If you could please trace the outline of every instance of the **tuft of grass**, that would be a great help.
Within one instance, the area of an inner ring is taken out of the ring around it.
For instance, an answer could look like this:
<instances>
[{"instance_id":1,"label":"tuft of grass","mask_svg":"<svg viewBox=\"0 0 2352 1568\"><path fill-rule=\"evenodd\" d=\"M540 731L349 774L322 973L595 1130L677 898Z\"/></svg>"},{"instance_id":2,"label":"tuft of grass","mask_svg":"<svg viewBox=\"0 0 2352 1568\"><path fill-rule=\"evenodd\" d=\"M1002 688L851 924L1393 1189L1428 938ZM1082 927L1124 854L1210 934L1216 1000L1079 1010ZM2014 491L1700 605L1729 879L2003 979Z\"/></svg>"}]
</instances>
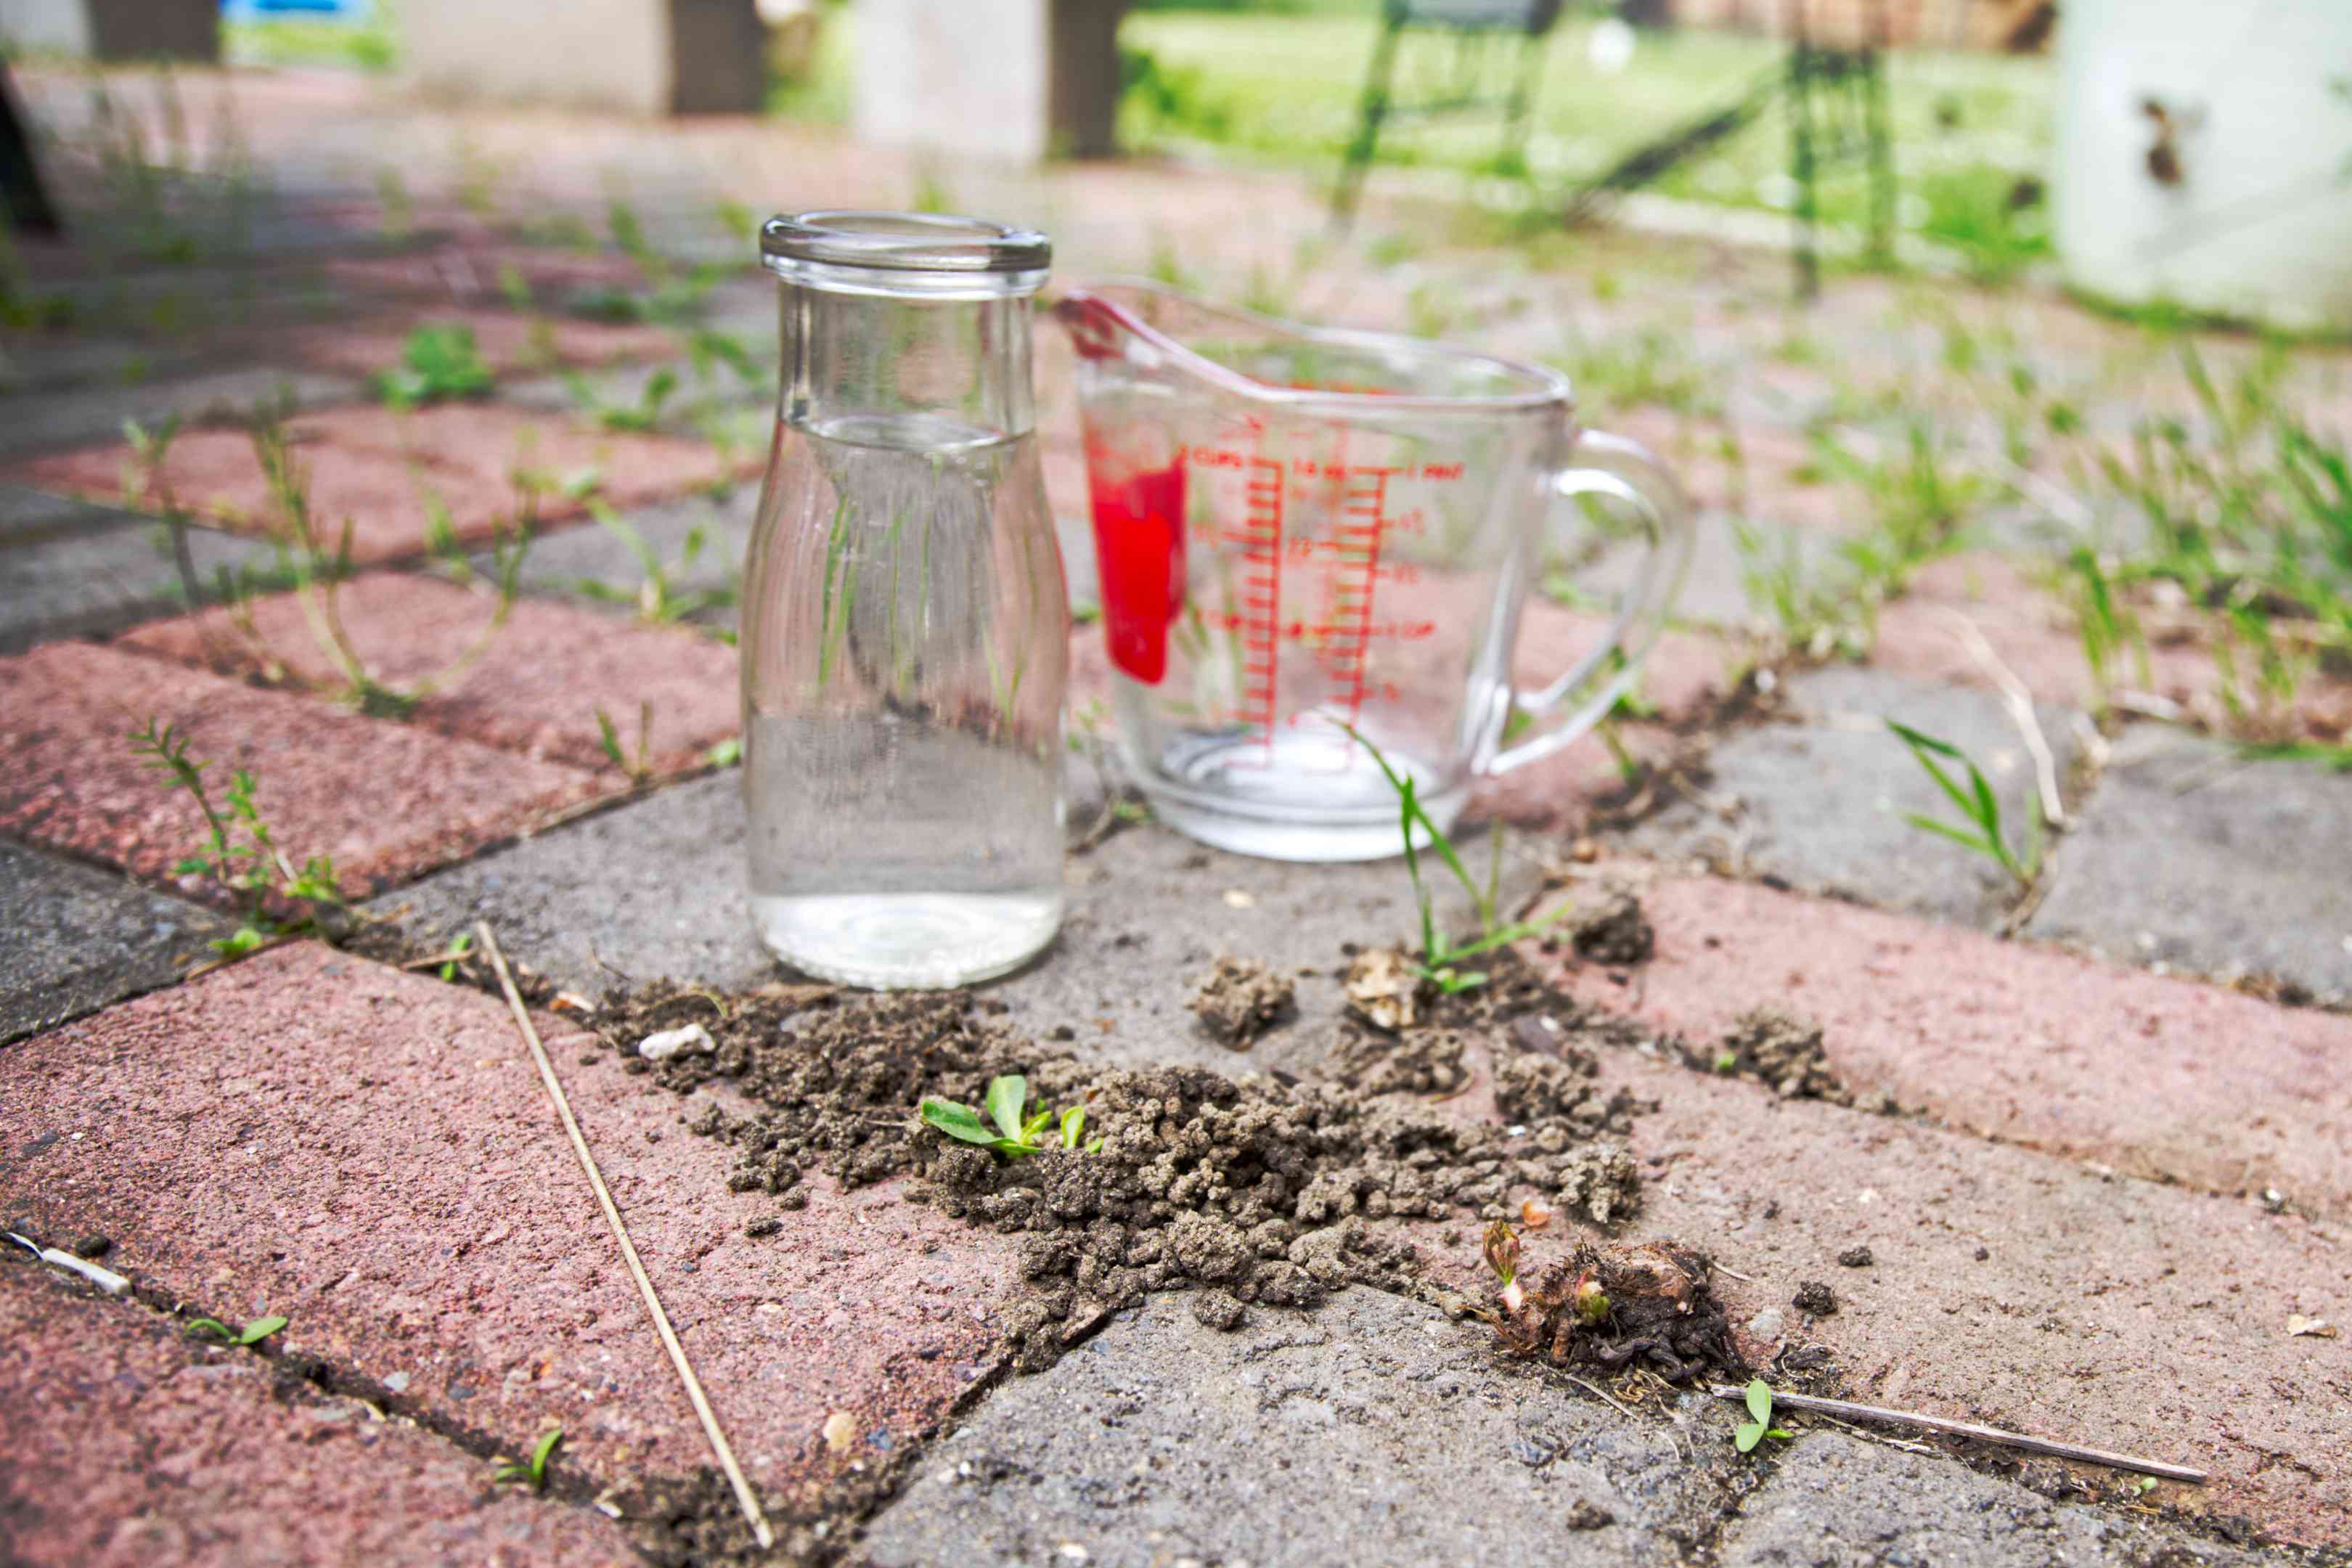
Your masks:
<instances>
[{"instance_id":1,"label":"tuft of grass","mask_svg":"<svg viewBox=\"0 0 2352 1568\"><path fill-rule=\"evenodd\" d=\"M702 310L709 292L733 269L728 263L714 261L682 267L653 244L633 205L615 199L607 207L607 227L611 241L637 268L640 281L635 287L602 286L576 291L568 304L572 313L581 318L621 324L652 323L677 327L690 326ZM722 212L717 220L722 226L732 220L734 214Z\"/></svg>"},{"instance_id":2,"label":"tuft of grass","mask_svg":"<svg viewBox=\"0 0 2352 1568\"><path fill-rule=\"evenodd\" d=\"M399 365L377 374L371 381L380 400L401 410L440 402L478 399L489 395L497 377L479 353L473 328L460 323L422 324L412 331L405 341Z\"/></svg>"},{"instance_id":3,"label":"tuft of grass","mask_svg":"<svg viewBox=\"0 0 2352 1568\"><path fill-rule=\"evenodd\" d=\"M627 547L639 563L642 577L634 588L623 588L598 579L582 578L574 584L580 593L603 602L633 605L641 621L666 626L692 618L705 610L727 606L736 602L737 591L731 586L710 589L684 589L677 579L693 571L708 544L707 531L698 524L688 529L682 541L679 558L667 563L641 531L601 500L591 500L588 510L599 525Z\"/></svg>"},{"instance_id":4,"label":"tuft of grass","mask_svg":"<svg viewBox=\"0 0 2352 1568\"><path fill-rule=\"evenodd\" d=\"M1952 743L1926 734L1890 718L1885 721L1890 731L1899 738L1958 811L1965 826L1909 812L1904 819L1915 827L1947 838L1993 861L2011 876L2021 890L2030 890L2040 873L2042 826L2038 802L2022 850L2012 849L2005 834L1999 798L1977 763ZM1945 762L1956 763L1966 769L1967 785L1964 789L1944 767Z\"/></svg>"},{"instance_id":5,"label":"tuft of grass","mask_svg":"<svg viewBox=\"0 0 2352 1568\"><path fill-rule=\"evenodd\" d=\"M1042 1106L1032 1113L1027 1110L1028 1086L1023 1075L1001 1075L991 1080L982 1100L987 1118L961 1102L929 1096L920 1102L919 1114L925 1124L952 1139L989 1149L1006 1161L1024 1158L1049 1147L1098 1153L1103 1145L1103 1138L1084 1139L1086 1110L1075 1105L1056 1115Z\"/></svg>"},{"instance_id":6,"label":"tuft of grass","mask_svg":"<svg viewBox=\"0 0 2352 1568\"><path fill-rule=\"evenodd\" d=\"M527 1486L533 1493L543 1493L546 1486L550 1458L564 1436L562 1428L552 1428L541 1436L526 1461L499 1460L493 1473L493 1484L512 1484Z\"/></svg>"},{"instance_id":7,"label":"tuft of grass","mask_svg":"<svg viewBox=\"0 0 2352 1568\"><path fill-rule=\"evenodd\" d=\"M1395 770L1379 748L1352 725L1340 726L1371 757L1398 798L1404 856L1419 913L1422 942L1416 973L1450 996L1486 983L1487 973L1456 967L1462 962L1540 932L1570 912L1564 904L1532 921L1500 921L1496 905L1502 859L1501 826L1494 826L1488 878L1483 886L1470 876L1452 842L1419 803L1416 780ZM1444 935L1436 926L1433 897L1422 875L1416 833L1421 834L1472 900L1479 922L1476 934L1458 944Z\"/></svg>"},{"instance_id":8,"label":"tuft of grass","mask_svg":"<svg viewBox=\"0 0 2352 1568\"><path fill-rule=\"evenodd\" d=\"M623 750L616 726L608 712L600 706L594 711L601 752L629 778L632 787L642 788L649 783L653 775L650 754L650 733L653 719L653 704L649 699L641 703L634 760Z\"/></svg>"},{"instance_id":9,"label":"tuft of grass","mask_svg":"<svg viewBox=\"0 0 2352 1568\"><path fill-rule=\"evenodd\" d=\"M208 1338L234 1347L249 1348L259 1344L287 1327L289 1320L280 1315L271 1315L257 1318L237 1328L209 1317L196 1317L188 1321L184 1331L191 1337Z\"/></svg>"},{"instance_id":10,"label":"tuft of grass","mask_svg":"<svg viewBox=\"0 0 2352 1568\"><path fill-rule=\"evenodd\" d=\"M238 908L240 925L229 935L209 943L225 959L255 951L279 936L315 926L321 911L349 912L330 857L310 856L298 868L279 845L256 801L257 779L247 770L236 770L221 803L215 803L204 774L211 763L191 759L187 736L151 714L145 725L129 735L132 752L193 800L206 823L202 847L174 865L174 876L208 878L227 893ZM270 910L273 899L305 909L309 913L291 921L278 920Z\"/></svg>"}]
</instances>

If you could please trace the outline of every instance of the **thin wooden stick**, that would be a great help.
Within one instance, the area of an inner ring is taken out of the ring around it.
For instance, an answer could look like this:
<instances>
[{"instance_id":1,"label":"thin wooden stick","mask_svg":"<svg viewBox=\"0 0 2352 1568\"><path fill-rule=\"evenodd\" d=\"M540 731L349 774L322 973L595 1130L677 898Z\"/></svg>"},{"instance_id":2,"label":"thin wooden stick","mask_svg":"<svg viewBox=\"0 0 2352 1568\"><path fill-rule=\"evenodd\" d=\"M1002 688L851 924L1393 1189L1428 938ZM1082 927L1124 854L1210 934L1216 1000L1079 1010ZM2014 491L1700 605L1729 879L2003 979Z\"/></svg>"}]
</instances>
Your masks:
<instances>
[{"instance_id":1,"label":"thin wooden stick","mask_svg":"<svg viewBox=\"0 0 2352 1568\"><path fill-rule=\"evenodd\" d=\"M581 1131L488 921L477 923L482 951L497 973L509 1005L537 1065L543 1082L642 1296L656 1328L761 1548L772 1549L774 1534L726 1438L655 1290Z\"/></svg>"},{"instance_id":2,"label":"thin wooden stick","mask_svg":"<svg viewBox=\"0 0 2352 1568\"><path fill-rule=\"evenodd\" d=\"M1879 1422L1976 1438L1988 1442L2180 1481L2200 1483L2208 1479L2206 1471L2007 1431L2000 1428L1952 1419L1775 1390L1771 1391L1773 1405L1858 1420ZM1718 1384L1708 1390L1719 1399L1744 1400L1745 1388Z\"/></svg>"}]
</instances>

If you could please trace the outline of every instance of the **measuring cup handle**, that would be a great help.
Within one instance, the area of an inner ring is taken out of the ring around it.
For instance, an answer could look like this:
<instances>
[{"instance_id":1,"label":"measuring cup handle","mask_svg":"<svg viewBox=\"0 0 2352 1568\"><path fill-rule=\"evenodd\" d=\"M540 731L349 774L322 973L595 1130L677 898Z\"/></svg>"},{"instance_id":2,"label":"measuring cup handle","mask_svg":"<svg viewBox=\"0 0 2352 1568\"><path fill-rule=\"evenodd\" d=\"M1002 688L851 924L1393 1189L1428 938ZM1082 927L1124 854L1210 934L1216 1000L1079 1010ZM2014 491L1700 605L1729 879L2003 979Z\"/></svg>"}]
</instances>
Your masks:
<instances>
[{"instance_id":1,"label":"measuring cup handle","mask_svg":"<svg viewBox=\"0 0 2352 1568\"><path fill-rule=\"evenodd\" d=\"M1553 485L1559 499L1598 493L1622 501L1643 516L1650 533L1650 544L1602 641L1570 669L1539 691L1517 697L1514 706L1539 721L1533 733L1496 753L1486 772L1502 773L1557 751L1605 715L1637 676L1641 661L1662 633L1689 563L1696 535L1695 518L1678 485L1655 457L1637 442L1602 432L1580 432Z\"/></svg>"}]
</instances>

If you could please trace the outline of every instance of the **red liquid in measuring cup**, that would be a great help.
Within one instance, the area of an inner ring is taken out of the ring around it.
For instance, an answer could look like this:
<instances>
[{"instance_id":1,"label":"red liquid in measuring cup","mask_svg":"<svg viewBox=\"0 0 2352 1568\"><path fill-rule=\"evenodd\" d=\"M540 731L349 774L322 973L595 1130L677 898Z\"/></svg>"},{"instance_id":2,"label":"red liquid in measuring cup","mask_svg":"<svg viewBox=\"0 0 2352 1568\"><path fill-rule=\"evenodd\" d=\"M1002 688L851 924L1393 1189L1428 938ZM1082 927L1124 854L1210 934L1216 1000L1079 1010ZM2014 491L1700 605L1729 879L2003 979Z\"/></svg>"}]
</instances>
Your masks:
<instances>
[{"instance_id":1,"label":"red liquid in measuring cup","mask_svg":"<svg viewBox=\"0 0 2352 1568\"><path fill-rule=\"evenodd\" d=\"M1111 660L1118 669L1146 685L1157 685L1166 674L1168 633L1185 604L1184 468L1181 457L1167 468L1135 474L1116 484L1106 484L1097 472L1090 487L1106 637Z\"/></svg>"}]
</instances>

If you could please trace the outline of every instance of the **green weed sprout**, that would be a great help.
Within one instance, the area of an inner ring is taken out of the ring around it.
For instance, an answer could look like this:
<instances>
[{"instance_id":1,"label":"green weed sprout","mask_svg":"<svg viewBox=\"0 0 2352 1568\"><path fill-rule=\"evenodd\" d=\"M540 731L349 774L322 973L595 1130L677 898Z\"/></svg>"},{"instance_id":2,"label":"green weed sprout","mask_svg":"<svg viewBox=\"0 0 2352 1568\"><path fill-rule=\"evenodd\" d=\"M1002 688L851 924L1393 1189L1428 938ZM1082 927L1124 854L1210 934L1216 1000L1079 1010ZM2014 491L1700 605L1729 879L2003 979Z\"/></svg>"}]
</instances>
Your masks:
<instances>
[{"instance_id":1,"label":"green weed sprout","mask_svg":"<svg viewBox=\"0 0 2352 1568\"><path fill-rule=\"evenodd\" d=\"M253 1347L288 1327L289 1320L282 1315L270 1315L255 1319L237 1329L211 1317L198 1317L191 1320L186 1326L186 1332L193 1337L209 1338L235 1347Z\"/></svg>"},{"instance_id":2,"label":"green weed sprout","mask_svg":"<svg viewBox=\"0 0 2352 1568\"><path fill-rule=\"evenodd\" d=\"M1084 1139L1086 1113L1082 1106L1068 1107L1056 1118L1047 1108L1026 1113L1028 1087L1023 1075L1003 1075L992 1079L983 1100L989 1121L964 1104L928 1096L920 1102L919 1112L924 1123L953 1139L990 1149L1006 1160L1024 1158L1051 1146L1098 1153L1105 1141L1100 1137Z\"/></svg>"},{"instance_id":3,"label":"green weed sprout","mask_svg":"<svg viewBox=\"0 0 2352 1568\"><path fill-rule=\"evenodd\" d=\"M1901 740L1967 821L1969 828L1916 813L1906 813L1904 819L1916 828L1943 837L1996 862L2022 888L2031 888L2039 874L2041 853L2038 807L2021 857L2011 849L2004 833L1999 799L1978 765L1956 746L1890 719L1885 720L1888 729ZM1937 759L1954 761L1966 768L1969 784L1964 790Z\"/></svg>"},{"instance_id":4,"label":"green weed sprout","mask_svg":"<svg viewBox=\"0 0 2352 1568\"><path fill-rule=\"evenodd\" d=\"M708 590L681 589L676 580L695 568L706 547L709 535L699 524L690 528L683 538L678 560L667 563L642 532L603 500L592 498L587 506L596 522L629 550L640 564L641 579L634 588L622 587L596 579L583 578L575 582L578 592L602 602L634 605L641 620L663 626L683 621L705 610L732 605L737 595L732 586Z\"/></svg>"},{"instance_id":5,"label":"green weed sprout","mask_svg":"<svg viewBox=\"0 0 2352 1568\"><path fill-rule=\"evenodd\" d=\"M1452 842L1420 805L1416 780L1395 770L1378 747L1352 725L1340 726L1371 757L1398 797L1404 854L1420 918L1423 956L1414 972L1449 995L1483 984L1488 977L1485 972L1458 970L1458 963L1538 933L1570 912L1565 904L1535 921L1497 923L1496 893L1501 866L1500 840L1497 836L1487 882L1483 888L1469 875ZM1433 899L1421 872L1416 827L1426 834L1428 842L1472 900L1479 919L1478 935L1456 945L1436 928Z\"/></svg>"},{"instance_id":6,"label":"green weed sprout","mask_svg":"<svg viewBox=\"0 0 2352 1568\"><path fill-rule=\"evenodd\" d=\"M633 786L642 787L651 780L650 734L653 715L651 700L641 702L635 759L631 759L623 750L615 725L610 715L601 706L594 710L599 734L600 748L605 756L626 775Z\"/></svg>"},{"instance_id":7,"label":"green weed sprout","mask_svg":"<svg viewBox=\"0 0 2352 1568\"><path fill-rule=\"evenodd\" d=\"M378 373L372 381L379 398L394 408L406 409L431 403L487 397L495 385L495 374L480 356L473 329L462 324L425 324L414 329L405 340L401 363L393 369Z\"/></svg>"},{"instance_id":8,"label":"green weed sprout","mask_svg":"<svg viewBox=\"0 0 2352 1568\"><path fill-rule=\"evenodd\" d=\"M1737 1425L1734 1436L1736 1449L1742 1454L1752 1452L1765 1437L1788 1440L1792 1434L1771 1424L1773 1394L1768 1384L1760 1377L1751 1379L1745 1391L1745 1402L1752 1420Z\"/></svg>"},{"instance_id":9,"label":"green weed sprout","mask_svg":"<svg viewBox=\"0 0 2352 1568\"><path fill-rule=\"evenodd\" d=\"M501 1461L493 1472L493 1483L498 1484L517 1484L528 1486L534 1493L544 1493L548 1465L552 1453L563 1438L563 1430L559 1427L551 1430L541 1436L526 1462Z\"/></svg>"},{"instance_id":10,"label":"green weed sprout","mask_svg":"<svg viewBox=\"0 0 2352 1568\"><path fill-rule=\"evenodd\" d=\"M273 919L268 909L271 896L317 908L348 909L330 857L310 856L299 868L278 845L254 798L257 785L253 773L240 769L233 773L222 805L215 805L204 774L210 763L190 759L188 737L152 715L145 725L129 735L132 752L192 798L206 823L202 848L175 864L174 875L208 877L242 903L238 930L209 944L224 957L236 957L264 946L273 938L317 922L314 918L289 923Z\"/></svg>"},{"instance_id":11,"label":"green weed sprout","mask_svg":"<svg viewBox=\"0 0 2352 1568\"><path fill-rule=\"evenodd\" d=\"M643 433L657 428L667 405L680 384L676 372L667 365L654 371L640 391L636 404L606 404L583 373L566 366L558 373L575 403L606 430Z\"/></svg>"}]
</instances>

